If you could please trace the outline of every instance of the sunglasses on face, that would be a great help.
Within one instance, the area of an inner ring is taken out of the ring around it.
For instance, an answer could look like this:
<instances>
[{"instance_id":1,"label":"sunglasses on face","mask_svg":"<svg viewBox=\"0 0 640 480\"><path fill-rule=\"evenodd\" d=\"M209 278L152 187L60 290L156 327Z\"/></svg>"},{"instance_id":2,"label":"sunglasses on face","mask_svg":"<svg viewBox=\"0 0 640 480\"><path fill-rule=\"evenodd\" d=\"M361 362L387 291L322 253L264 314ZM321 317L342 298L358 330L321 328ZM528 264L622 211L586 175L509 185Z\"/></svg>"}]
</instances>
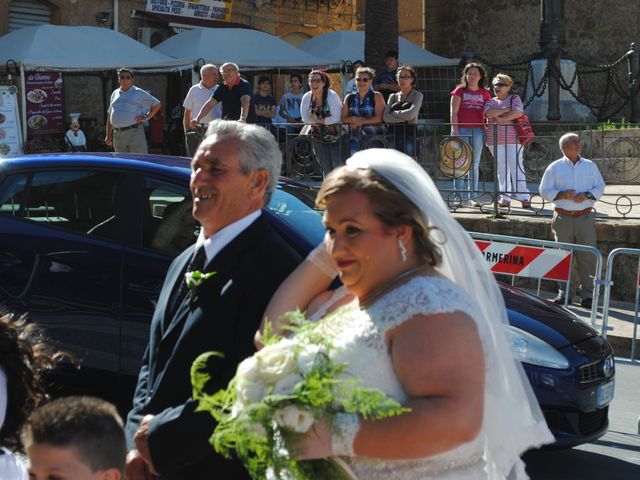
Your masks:
<instances>
[{"instance_id":1,"label":"sunglasses on face","mask_svg":"<svg viewBox=\"0 0 640 480\"><path fill-rule=\"evenodd\" d=\"M356 82L366 82L371 81L371 78L367 77L356 77Z\"/></svg>"},{"instance_id":2,"label":"sunglasses on face","mask_svg":"<svg viewBox=\"0 0 640 480\"><path fill-rule=\"evenodd\" d=\"M120 80L126 80L124 79L129 80L133 78L129 75L122 75L120 76L119 77Z\"/></svg>"}]
</instances>

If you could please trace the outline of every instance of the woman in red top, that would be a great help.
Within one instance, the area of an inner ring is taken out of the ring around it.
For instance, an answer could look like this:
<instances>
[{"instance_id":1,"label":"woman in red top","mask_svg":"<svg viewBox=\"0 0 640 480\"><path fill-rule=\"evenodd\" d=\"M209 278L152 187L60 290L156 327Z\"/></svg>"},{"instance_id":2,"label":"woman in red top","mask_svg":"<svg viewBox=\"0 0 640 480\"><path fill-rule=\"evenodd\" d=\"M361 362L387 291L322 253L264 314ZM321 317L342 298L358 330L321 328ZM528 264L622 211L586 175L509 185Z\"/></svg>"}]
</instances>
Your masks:
<instances>
[{"instance_id":1,"label":"woman in red top","mask_svg":"<svg viewBox=\"0 0 640 480\"><path fill-rule=\"evenodd\" d=\"M473 165L469 172L469 178L468 191L477 192L479 183L479 167L484 141L484 125L483 108L485 101L491 99L491 94L485 87L487 74L483 66L477 63L470 63L465 66L458 86L451 93L450 113L451 125L451 134L463 138L471 145L473 153ZM454 178L453 183L454 190L464 189L464 181ZM470 200L471 206L480 206L476 201Z\"/></svg>"}]
</instances>

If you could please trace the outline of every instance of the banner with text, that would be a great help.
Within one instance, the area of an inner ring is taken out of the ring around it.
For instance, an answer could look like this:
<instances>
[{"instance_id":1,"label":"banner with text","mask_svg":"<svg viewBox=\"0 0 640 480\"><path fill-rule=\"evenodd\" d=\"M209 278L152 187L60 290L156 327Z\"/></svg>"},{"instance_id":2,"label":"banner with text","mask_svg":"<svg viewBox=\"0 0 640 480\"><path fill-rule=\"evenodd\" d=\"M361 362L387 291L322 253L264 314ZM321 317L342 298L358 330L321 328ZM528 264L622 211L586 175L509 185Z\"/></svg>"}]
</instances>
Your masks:
<instances>
[{"instance_id":1,"label":"banner with text","mask_svg":"<svg viewBox=\"0 0 640 480\"><path fill-rule=\"evenodd\" d=\"M232 0L147 0L146 11L193 18L215 20L231 21Z\"/></svg>"},{"instance_id":2,"label":"banner with text","mask_svg":"<svg viewBox=\"0 0 640 480\"><path fill-rule=\"evenodd\" d=\"M26 96L27 132L30 137L35 134L54 133L63 133L65 129L63 101L63 80L61 72L34 72L26 74L25 84Z\"/></svg>"}]
</instances>

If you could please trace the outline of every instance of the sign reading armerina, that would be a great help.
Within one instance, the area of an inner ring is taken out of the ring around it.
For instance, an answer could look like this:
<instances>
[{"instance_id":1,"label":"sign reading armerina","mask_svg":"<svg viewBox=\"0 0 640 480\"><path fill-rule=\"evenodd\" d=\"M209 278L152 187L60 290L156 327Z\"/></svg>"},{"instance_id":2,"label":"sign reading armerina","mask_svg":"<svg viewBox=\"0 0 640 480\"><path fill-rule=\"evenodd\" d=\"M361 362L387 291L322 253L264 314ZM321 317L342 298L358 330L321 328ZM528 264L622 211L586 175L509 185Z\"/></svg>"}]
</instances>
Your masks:
<instances>
[{"instance_id":1,"label":"sign reading armerina","mask_svg":"<svg viewBox=\"0 0 640 480\"><path fill-rule=\"evenodd\" d=\"M195 18L204 19L211 19L227 21L231 21L232 0L147 0L146 11L171 15Z\"/></svg>"}]
</instances>

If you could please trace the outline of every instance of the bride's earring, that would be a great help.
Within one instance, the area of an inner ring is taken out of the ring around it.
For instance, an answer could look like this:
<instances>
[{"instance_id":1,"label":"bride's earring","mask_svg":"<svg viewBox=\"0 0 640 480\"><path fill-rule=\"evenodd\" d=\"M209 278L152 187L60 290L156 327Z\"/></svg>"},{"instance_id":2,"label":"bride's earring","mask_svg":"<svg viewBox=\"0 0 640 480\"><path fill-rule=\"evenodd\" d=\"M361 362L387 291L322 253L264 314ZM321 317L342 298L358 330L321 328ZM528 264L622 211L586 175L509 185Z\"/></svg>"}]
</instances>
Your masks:
<instances>
[{"instance_id":1,"label":"bride's earring","mask_svg":"<svg viewBox=\"0 0 640 480\"><path fill-rule=\"evenodd\" d=\"M402 261L405 262L407 261L407 251L405 246L403 242L399 237L398 239L398 246L400 250L401 258L402 256Z\"/></svg>"}]
</instances>

